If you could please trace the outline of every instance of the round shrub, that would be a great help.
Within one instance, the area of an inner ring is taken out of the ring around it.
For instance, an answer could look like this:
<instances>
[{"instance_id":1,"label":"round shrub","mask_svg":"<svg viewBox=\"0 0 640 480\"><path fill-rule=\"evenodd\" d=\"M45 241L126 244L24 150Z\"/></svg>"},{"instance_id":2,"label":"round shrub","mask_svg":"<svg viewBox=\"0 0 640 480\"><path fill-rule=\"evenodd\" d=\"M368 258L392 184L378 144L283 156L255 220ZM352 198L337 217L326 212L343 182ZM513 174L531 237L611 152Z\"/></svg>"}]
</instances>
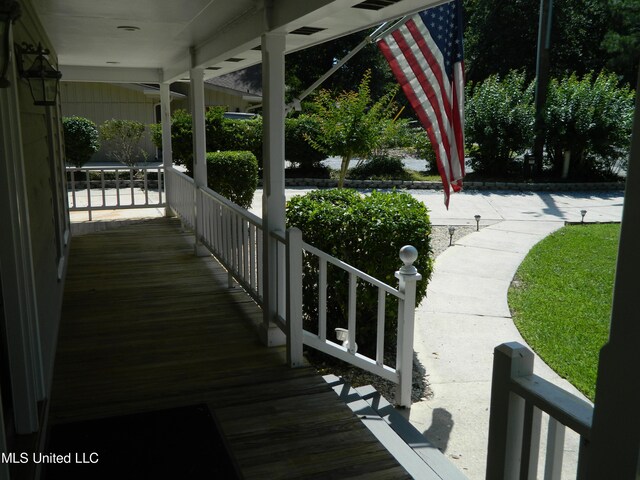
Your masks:
<instances>
[{"instance_id":1,"label":"round shrub","mask_svg":"<svg viewBox=\"0 0 640 480\"><path fill-rule=\"evenodd\" d=\"M398 256L401 247L410 244L418 249L419 255L415 265L424 278L417 285L417 305L424 298L432 269L432 251L430 245L431 226L427 208L420 202L405 192L373 192L366 196L349 189L312 191L308 195L291 198L286 207L287 227L299 227L306 242L390 285L397 286L397 280L393 274L403 265ZM356 338L360 352L371 355L375 353L376 344L377 302L378 290L367 283L359 281L357 295L357 327ZM348 319L348 273L330 265L327 272L327 335L332 340L334 329L338 327L346 328ZM305 254L303 266L303 299L305 328L311 331L317 330L318 306L318 262L316 257ZM387 353L394 354L397 331L397 300L387 294L386 305L385 344Z\"/></svg>"},{"instance_id":2,"label":"round shrub","mask_svg":"<svg viewBox=\"0 0 640 480\"><path fill-rule=\"evenodd\" d=\"M404 165L401 158L390 156L375 156L367 160L350 170L348 174L348 178L359 179L400 179L405 176Z\"/></svg>"},{"instance_id":3,"label":"round shrub","mask_svg":"<svg viewBox=\"0 0 640 480\"><path fill-rule=\"evenodd\" d=\"M89 161L94 153L100 149L99 133L95 123L88 119L82 117L74 116L72 117L64 117L62 121L63 125L65 149L66 161L78 168L82 167L85 163Z\"/></svg>"},{"instance_id":4,"label":"round shrub","mask_svg":"<svg viewBox=\"0 0 640 480\"><path fill-rule=\"evenodd\" d=\"M258 165L255 155L248 151L224 151L207 153L207 179L209 187L243 208L250 208L254 193L257 187L258 179Z\"/></svg>"}]
</instances>

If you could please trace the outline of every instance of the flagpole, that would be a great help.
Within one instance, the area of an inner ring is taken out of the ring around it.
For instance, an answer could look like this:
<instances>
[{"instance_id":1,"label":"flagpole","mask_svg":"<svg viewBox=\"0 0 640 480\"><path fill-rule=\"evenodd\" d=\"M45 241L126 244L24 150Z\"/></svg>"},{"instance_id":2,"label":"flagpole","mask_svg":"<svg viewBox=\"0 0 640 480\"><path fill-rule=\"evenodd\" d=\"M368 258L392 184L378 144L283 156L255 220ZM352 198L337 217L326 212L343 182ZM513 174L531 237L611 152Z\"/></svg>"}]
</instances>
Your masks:
<instances>
[{"instance_id":1,"label":"flagpole","mask_svg":"<svg viewBox=\"0 0 640 480\"><path fill-rule=\"evenodd\" d=\"M288 113L292 110L300 110L300 103L303 100L347 62L364 47L375 40L379 36L379 32L386 26L388 22L385 22L380 25L369 35L364 39L353 49L339 61L328 71L319 78L310 86L305 90L289 104L285 107L285 111Z\"/></svg>"},{"instance_id":2,"label":"flagpole","mask_svg":"<svg viewBox=\"0 0 640 480\"><path fill-rule=\"evenodd\" d=\"M542 172L546 127L543 114L547 96L547 91L550 77L549 72L549 56L551 39L553 0L540 0L540 7L536 68L535 99L535 119L534 128L535 136L533 150L533 154L535 161L535 173L539 176Z\"/></svg>"}]
</instances>

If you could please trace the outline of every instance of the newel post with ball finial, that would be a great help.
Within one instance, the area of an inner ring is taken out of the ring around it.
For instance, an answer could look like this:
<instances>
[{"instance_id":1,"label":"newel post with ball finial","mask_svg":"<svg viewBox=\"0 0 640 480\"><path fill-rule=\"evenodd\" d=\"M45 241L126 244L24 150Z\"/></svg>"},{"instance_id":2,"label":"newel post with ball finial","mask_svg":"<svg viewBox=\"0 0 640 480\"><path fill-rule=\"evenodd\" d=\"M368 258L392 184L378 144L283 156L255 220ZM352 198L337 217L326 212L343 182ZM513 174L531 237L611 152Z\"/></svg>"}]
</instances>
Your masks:
<instances>
[{"instance_id":1,"label":"newel post with ball finial","mask_svg":"<svg viewBox=\"0 0 640 480\"><path fill-rule=\"evenodd\" d=\"M396 369L399 375L398 391L396 396L398 405L402 407L411 407L413 359L413 349L416 294L416 283L423 278L413 264L419 256L416 247L408 245L401 248L399 256L404 265L394 274L399 281L398 291L404 296L398 301L398 331L397 346Z\"/></svg>"}]
</instances>

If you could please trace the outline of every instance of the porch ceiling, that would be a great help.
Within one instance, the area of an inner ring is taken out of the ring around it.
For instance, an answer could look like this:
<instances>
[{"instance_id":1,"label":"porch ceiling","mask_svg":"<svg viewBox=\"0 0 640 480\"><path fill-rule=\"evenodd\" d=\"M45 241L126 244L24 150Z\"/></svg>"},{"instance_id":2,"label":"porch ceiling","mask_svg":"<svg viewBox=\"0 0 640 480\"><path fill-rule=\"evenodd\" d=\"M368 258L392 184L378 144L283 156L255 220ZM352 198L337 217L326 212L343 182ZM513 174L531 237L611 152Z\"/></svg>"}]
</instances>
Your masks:
<instances>
[{"instance_id":1,"label":"porch ceiling","mask_svg":"<svg viewBox=\"0 0 640 480\"><path fill-rule=\"evenodd\" d=\"M292 52L412 13L442 2L443 0L302 0L192 0L185 2L170 0L33 0L33 4L57 52L64 80L127 82L149 82L174 81L188 77L191 48L195 66L208 68L204 78L211 78L261 62L260 39L262 34L267 31L287 33L286 50ZM134 31L117 27L138 27ZM384 6L376 10L364 7Z\"/></svg>"}]
</instances>

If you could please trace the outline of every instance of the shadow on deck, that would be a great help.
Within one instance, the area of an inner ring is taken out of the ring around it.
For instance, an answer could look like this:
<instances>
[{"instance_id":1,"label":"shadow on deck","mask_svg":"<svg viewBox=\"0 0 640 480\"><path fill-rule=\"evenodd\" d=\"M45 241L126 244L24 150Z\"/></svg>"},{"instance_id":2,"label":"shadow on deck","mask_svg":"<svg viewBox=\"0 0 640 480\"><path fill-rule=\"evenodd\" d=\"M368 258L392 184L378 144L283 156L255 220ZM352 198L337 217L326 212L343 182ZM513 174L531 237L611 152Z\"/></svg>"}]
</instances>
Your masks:
<instances>
[{"instance_id":1,"label":"shadow on deck","mask_svg":"<svg viewBox=\"0 0 640 480\"><path fill-rule=\"evenodd\" d=\"M49 423L53 425L84 419L94 419L196 404L207 404L216 419L244 478L408 478L407 474L312 368L289 369L284 362L284 350L265 347L260 344L253 324L261 320L261 311L240 288L227 289L226 272L211 258L198 258L193 255L192 235L180 232L179 220L159 219L73 239L56 361Z\"/></svg>"}]
</instances>

